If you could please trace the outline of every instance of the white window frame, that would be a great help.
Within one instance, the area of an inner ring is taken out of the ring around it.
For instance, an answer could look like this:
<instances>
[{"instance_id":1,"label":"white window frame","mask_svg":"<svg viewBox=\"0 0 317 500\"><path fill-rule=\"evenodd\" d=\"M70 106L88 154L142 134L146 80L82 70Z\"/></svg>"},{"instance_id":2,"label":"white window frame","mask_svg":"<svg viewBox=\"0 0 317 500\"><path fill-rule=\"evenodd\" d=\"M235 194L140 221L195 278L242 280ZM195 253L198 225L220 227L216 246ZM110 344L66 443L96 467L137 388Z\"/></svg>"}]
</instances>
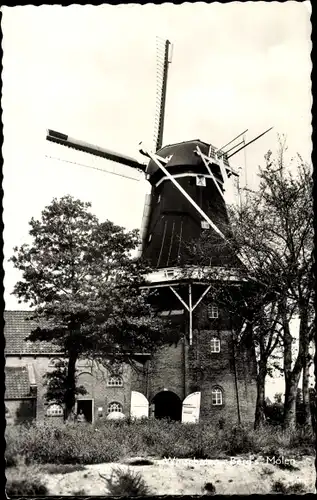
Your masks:
<instances>
[{"instance_id":1,"label":"white window frame","mask_svg":"<svg viewBox=\"0 0 317 500\"><path fill-rule=\"evenodd\" d=\"M173 269L166 269L168 270L164 270L164 274L166 278L170 278L175 276L175 270Z\"/></svg>"},{"instance_id":2,"label":"white window frame","mask_svg":"<svg viewBox=\"0 0 317 500\"><path fill-rule=\"evenodd\" d=\"M223 404L223 390L218 387L216 387L212 389L212 405L215 406L222 406Z\"/></svg>"},{"instance_id":3,"label":"white window frame","mask_svg":"<svg viewBox=\"0 0 317 500\"><path fill-rule=\"evenodd\" d=\"M208 222L203 220L201 222L201 228L204 229L210 229L210 226Z\"/></svg>"},{"instance_id":4,"label":"white window frame","mask_svg":"<svg viewBox=\"0 0 317 500\"><path fill-rule=\"evenodd\" d=\"M219 317L219 310L217 305L213 304L208 304L208 318L211 319L218 319Z\"/></svg>"},{"instance_id":5,"label":"white window frame","mask_svg":"<svg viewBox=\"0 0 317 500\"><path fill-rule=\"evenodd\" d=\"M108 414L115 412L121 412L122 414L123 408L122 404L116 401L113 401L108 404L107 411ZM115 404L116 406L116 408L115 409L111 409Z\"/></svg>"},{"instance_id":6,"label":"white window frame","mask_svg":"<svg viewBox=\"0 0 317 500\"><path fill-rule=\"evenodd\" d=\"M107 386L112 387L123 387L123 380L121 376L119 375L110 375L107 381ZM120 381L120 383L114 383L114 380Z\"/></svg>"},{"instance_id":7,"label":"white window frame","mask_svg":"<svg viewBox=\"0 0 317 500\"><path fill-rule=\"evenodd\" d=\"M46 411L46 416L49 417L60 417L64 415L64 411L62 406L60 404L56 403L53 403L49 405ZM61 410L59 411L54 411L53 413L49 413L52 408L53 407L57 407Z\"/></svg>"},{"instance_id":8,"label":"white window frame","mask_svg":"<svg viewBox=\"0 0 317 500\"><path fill-rule=\"evenodd\" d=\"M220 339L216 337L212 337L210 340L210 352L213 353L220 353L221 349L221 344Z\"/></svg>"}]
</instances>

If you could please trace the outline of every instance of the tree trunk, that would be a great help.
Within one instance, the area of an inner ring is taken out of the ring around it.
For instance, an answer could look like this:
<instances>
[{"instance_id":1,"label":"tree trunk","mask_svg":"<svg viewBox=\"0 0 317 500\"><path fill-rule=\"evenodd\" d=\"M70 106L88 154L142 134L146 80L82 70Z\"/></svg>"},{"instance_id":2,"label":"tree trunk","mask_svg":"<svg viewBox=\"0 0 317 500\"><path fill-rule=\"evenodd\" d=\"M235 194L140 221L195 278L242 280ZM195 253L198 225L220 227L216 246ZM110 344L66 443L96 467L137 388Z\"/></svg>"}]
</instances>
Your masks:
<instances>
[{"instance_id":1,"label":"tree trunk","mask_svg":"<svg viewBox=\"0 0 317 500\"><path fill-rule=\"evenodd\" d=\"M76 400L76 371L77 353L73 351L69 351L69 356L67 370L66 386L65 395L65 420L72 420L73 413Z\"/></svg>"},{"instance_id":2,"label":"tree trunk","mask_svg":"<svg viewBox=\"0 0 317 500\"><path fill-rule=\"evenodd\" d=\"M303 378L302 383L303 405L303 413L304 411L303 420L303 424L307 430L312 430L312 425L311 408L310 403L309 380L309 353L306 354L308 355L304 355L303 362Z\"/></svg>"},{"instance_id":3,"label":"tree trunk","mask_svg":"<svg viewBox=\"0 0 317 500\"><path fill-rule=\"evenodd\" d=\"M265 379L267 374L266 363L263 359L260 363L259 372L257 376L257 394L256 407L255 416L254 429L258 429L264 424L265 420Z\"/></svg>"},{"instance_id":4,"label":"tree trunk","mask_svg":"<svg viewBox=\"0 0 317 500\"><path fill-rule=\"evenodd\" d=\"M288 430L293 430L296 426L296 408L297 390L299 382L300 376L300 372L292 375L286 382L285 398L284 407L284 414L283 427Z\"/></svg>"},{"instance_id":5,"label":"tree trunk","mask_svg":"<svg viewBox=\"0 0 317 500\"><path fill-rule=\"evenodd\" d=\"M299 351L293 370L292 369L292 336L290 332L289 323L285 301L280 306L281 316L282 314L283 330L284 352L284 365L285 387L284 415L283 420L283 427L290 430L296 428L296 399L301 370L302 370L302 357L301 350L302 352L301 339L301 331L299 337Z\"/></svg>"}]
</instances>

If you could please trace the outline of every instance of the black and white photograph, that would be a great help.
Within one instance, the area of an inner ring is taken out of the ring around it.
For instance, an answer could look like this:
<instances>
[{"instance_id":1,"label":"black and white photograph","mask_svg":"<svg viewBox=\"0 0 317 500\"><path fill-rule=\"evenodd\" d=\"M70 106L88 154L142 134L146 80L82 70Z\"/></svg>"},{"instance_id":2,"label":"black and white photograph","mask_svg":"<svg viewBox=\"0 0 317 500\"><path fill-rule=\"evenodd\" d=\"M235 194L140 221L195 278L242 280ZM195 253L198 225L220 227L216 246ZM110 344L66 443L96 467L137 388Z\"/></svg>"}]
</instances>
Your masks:
<instances>
[{"instance_id":1,"label":"black and white photograph","mask_svg":"<svg viewBox=\"0 0 317 500\"><path fill-rule=\"evenodd\" d=\"M1 6L2 51L3 195L3 297L5 457L6 497L29 496L135 497L276 494L316 494L316 361L312 131L312 48L311 1L166 3L79 5Z\"/></svg>"}]
</instances>

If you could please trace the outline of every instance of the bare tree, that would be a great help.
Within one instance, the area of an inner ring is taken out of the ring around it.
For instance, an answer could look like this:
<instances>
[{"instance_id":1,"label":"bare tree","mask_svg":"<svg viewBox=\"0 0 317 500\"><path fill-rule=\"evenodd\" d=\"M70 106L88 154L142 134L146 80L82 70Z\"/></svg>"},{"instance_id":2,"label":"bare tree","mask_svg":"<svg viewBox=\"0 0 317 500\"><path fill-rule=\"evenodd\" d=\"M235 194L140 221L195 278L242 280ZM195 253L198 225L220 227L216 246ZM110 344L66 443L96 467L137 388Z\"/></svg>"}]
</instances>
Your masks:
<instances>
[{"instance_id":1,"label":"bare tree","mask_svg":"<svg viewBox=\"0 0 317 500\"><path fill-rule=\"evenodd\" d=\"M210 281L215 280L216 269L211 267L208 258L216 252L223 255L223 266L229 271L236 274L243 285L244 308L239 301L234 305L234 294L227 292L234 289L231 283L227 283L218 276L217 283L214 292L219 300L225 295L227 307L242 320L248 321L252 330L253 339L259 350L258 367L258 397L255 423L256 427L263 421L264 393L265 378L268 372L268 363L273 352L282 340L285 383L286 387L284 407L284 426L289 429L296 425L296 392L302 370L307 378L307 366L314 322L313 227L313 208L311 167L303 162L299 155L286 167L285 154L287 149L284 142L280 140L279 149L275 159L270 150L265 156L266 165L259 172L260 185L258 191L249 191L240 207L229 207L230 229L226 233L227 242L217 239L210 228L191 248L196 257L196 261ZM291 320L298 317L299 329L297 339L291 334ZM306 407L307 414L306 420L309 425L309 403ZM297 342L297 352L294 356L294 347ZM226 295L218 288L227 290Z\"/></svg>"}]
</instances>

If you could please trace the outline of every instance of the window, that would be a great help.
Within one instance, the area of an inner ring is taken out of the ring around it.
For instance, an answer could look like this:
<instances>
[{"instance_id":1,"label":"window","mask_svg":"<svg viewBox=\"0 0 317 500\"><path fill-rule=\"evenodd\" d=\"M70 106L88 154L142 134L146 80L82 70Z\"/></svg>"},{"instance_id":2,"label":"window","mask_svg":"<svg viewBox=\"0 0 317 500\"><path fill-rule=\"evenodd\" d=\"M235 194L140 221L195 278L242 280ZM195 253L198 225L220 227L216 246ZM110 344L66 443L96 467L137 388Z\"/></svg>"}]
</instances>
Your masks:
<instances>
[{"instance_id":1,"label":"window","mask_svg":"<svg viewBox=\"0 0 317 500\"><path fill-rule=\"evenodd\" d=\"M218 338L214 337L210 340L210 343L211 353L219 353L220 351L220 340Z\"/></svg>"},{"instance_id":2,"label":"window","mask_svg":"<svg viewBox=\"0 0 317 500\"><path fill-rule=\"evenodd\" d=\"M212 390L212 405L218 405L218 406L223 404L223 394L221 389L220 388L216 388Z\"/></svg>"},{"instance_id":3,"label":"window","mask_svg":"<svg viewBox=\"0 0 317 500\"><path fill-rule=\"evenodd\" d=\"M209 223L206 221L201 221L201 227L204 229L209 229L210 227Z\"/></svg>"},{"instance_id":4,"label":"window","mask_svg":"<svg viewBox=\"0 0 317 500\"><path fill-rule=\"evenodd\" d=\"M120 403L116 402L111 402L108 406L108 413L117 412L122 412L122 405Z\"/></svg>"},{"instance_id":5,"label":"window","mask_svg":"<svg viewBox=\"0 0 317 500\"><path fill-rule=\"evenodd\" d=\"M219 313L218 308L217 306L213 304L209 304L208 307L208 317L211 319L215 319L219 317Z\"/></svg>"},{"instance_id":6,"label":"window","mask_svg":"<svg viewBox=\"0 0 317 500\"><path fill-rule=\"evenodd\" d=\"M78 367L91 367L92 365L92 364L91 360L85 359L79 359L77 363Z\"/></svg>"},{"instance_id":7,"label":"window","mask_svg":"<svg viewBox=\"0 0 317 500\"><path fill-rule=\"evenodd\" d=\"M215 156L215 150L211 145L209 148L208 156L214 158Z\"/></svg>"},{"instance_id":8,"label":"window","mask_svg":"<svg viewBox=\"0 0 317 500\"><path fill-rule=\"evenodd\" d=\"M196 184L197 186L201 186L205 187L206 185L206 179L203 175L199 175L197 176L196 177Z\"/></svg>"},{"instance_id":9,"label":"window","mask_svg":"<svg viewBox=\"0 0 317 500\"><path fill-rule=\"evenodd\" d=\"M174 269L167 269L169 270L164 270L166 271L164 273L166 278L175 276L175 273Z\"/></svg>"},{"instance_id":10,"label":"window","mask_svg":"<svg viewBox=\"0 0 317 500\"><path fill-rule=\"evenodd\" d=\"M55 366L62 362L62 360L58 358L52 358L49 362L49 367L57 367Z\"/></svg>"},{"instance_id":11,"label":"window","mask_svg":"<svg viewBox=\"0 0 317 500\"><path fill-rule=\"evenodd\" d=\"M58 404L51 404L48 408L46 414L48 416L52 417L59 416L63 416L63 407Z\"/></svg>"},{"instance_id":12,"label":"window","mask_svg":"<svg viewBox=\"0 0 317 500\"><path fill-rule=\"evenodd\" d=\"M113 386L119 387L123 386L123 381L121 377L120 376L112 375L114 376L110 376L107 383L108 386Z\"/></svg>"}]
</instances>

